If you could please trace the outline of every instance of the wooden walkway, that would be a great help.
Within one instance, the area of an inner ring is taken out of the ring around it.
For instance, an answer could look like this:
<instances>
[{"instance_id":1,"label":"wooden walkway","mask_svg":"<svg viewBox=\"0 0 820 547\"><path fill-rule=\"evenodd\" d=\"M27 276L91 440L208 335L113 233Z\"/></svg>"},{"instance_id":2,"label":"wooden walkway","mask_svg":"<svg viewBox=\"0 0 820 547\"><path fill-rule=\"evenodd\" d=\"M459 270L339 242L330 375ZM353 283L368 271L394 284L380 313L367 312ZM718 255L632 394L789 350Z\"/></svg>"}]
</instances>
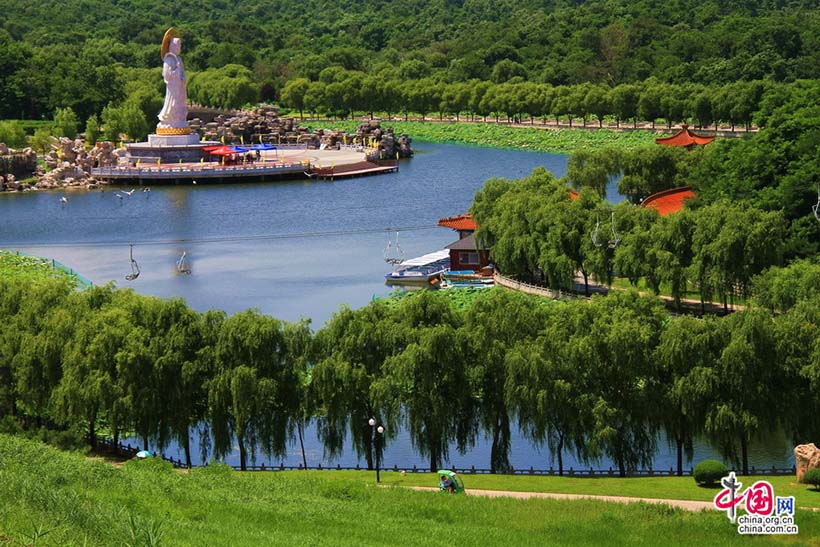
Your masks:
<instances>
[{"instance_id":1,"label":"wooden walkway","mask_svg":"<svg viewBox=\"0 0 820 547\"><path fill-rule=\"evenodd\" d=\"M727 310L722 303L708 301L702 304L700 300L686 299L680 299L680 310L677 310L675 298L665 295L656 295L650 292L638 291L638 295L659 298L670 312L688 313L698 313L703 312L718 315L746 310L746 306L738 304L729 304ZM509 289L556 300L577 299L588 299L588 296L574 292L558 291L524 282L518 281L495 272L493 278L496 284ZM631 289L611 287L609 288L590 282L589 287L591 293L600 294L605 294L610 291L627 291Z\"/></svg>"},{"instance_id":2,"label":"wooden walkway","mask_svg":"<svg viewBox=\"0 0 820 547\"><path fill-rule=\"evenodd\" d=\"M338 178L346 178L387 173L397 172L399 167L397 161L392 161L388 163L378 164L366 161L337 166L325 167L314 167L312 171L312 175L324 179L334 180Z\"/></svg>"},{"instance_id":3,"label":"wooden walkway","mask_svg":"<svg viewBox=\"0 0 820 547\"><path fill-rule=\"evenodd\" d=\"M565 299L586 298L586 297L577 295L573 293L562 291L557 291L544 287L534 285L516 280L502 275L496 271L493 275L493 279L496 285L499 285L509 289L552 299Z\"/></svg>"}]
</instances>

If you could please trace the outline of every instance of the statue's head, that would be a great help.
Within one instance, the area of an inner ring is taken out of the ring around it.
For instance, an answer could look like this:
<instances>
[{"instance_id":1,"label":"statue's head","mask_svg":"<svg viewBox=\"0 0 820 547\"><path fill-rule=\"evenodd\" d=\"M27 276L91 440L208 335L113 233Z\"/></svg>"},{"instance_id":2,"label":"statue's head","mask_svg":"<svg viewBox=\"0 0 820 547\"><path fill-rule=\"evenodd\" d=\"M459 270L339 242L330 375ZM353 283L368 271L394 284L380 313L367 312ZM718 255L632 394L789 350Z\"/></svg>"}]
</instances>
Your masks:
<instances>
[{"instance_id":1,"label":"statue's head","mask_svg":"<svg viewBox=\"0 0 820 547\"><path fill-rule=\"evenodd\" d=\"M169 53L179 54L181 49L181 39L177 31L172 26L165 34L163 40L161 50L161 58L164 59L166 54Z\"/></svg>"}]
</instances>

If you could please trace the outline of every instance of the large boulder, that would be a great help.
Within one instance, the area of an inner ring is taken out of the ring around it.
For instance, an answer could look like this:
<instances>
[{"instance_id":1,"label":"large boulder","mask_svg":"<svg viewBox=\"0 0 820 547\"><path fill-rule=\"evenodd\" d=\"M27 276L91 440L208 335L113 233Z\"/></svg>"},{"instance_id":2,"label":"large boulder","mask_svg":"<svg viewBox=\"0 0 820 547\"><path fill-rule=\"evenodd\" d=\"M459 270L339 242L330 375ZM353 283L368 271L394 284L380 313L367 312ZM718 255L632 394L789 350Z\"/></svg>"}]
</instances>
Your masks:
<instances>
[{"instance_id":1,"label":"large boulder","mask_svg":"<svg viewBox=\"0 0 820 547\"><path fill-rule=\"evenodd\" d=\"M804 475L809 469L820 468L820 449L813 443L795 446L794 453L796 465L796 473L798 482L802 481Z\"/></svg>"}]
</instances>

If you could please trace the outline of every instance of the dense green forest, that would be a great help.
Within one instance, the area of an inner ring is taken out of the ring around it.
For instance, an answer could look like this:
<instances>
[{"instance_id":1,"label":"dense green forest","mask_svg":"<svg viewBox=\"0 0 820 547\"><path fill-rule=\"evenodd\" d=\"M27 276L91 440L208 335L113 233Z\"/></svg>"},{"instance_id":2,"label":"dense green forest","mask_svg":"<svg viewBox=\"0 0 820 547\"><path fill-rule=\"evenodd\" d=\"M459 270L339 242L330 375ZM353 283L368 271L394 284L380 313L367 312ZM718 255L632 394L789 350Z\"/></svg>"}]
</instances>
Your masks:
<instances>
[{"instance_id":1,"label":"dense green forest","mask_svg":"<svg viewBox=\"0 0 820 547\"><path fill-rule=\"evenodd\" d=\"M396 106L343 98L346 91L374 90L379 82L394 90L399 82L419 82L422 88L481 81L496 84L523 82L559 87L586 84L609 88L642 82L720 87L737 82L787 82L820 77L820 8L811 0L661 1L592 0L584 2L556 1L372 1L329 2L325 0L263 2L259 0L154 2L102 2L71 0L38 3L1 0L0 33L0 118L25 119L50 118L57 107L72 107L83 121L112 102L116 107L127 97L147 111L161 91L158 49L164 30L174 24L184 39L183 56L191 75L191 98L207 105L235 106L265 100L278 100L287 82L299 79L331 86L331 97L346 104L329 106L328 110L368 110L459 111L458 107L426 106L424 95ZM300 101L291 98L291 106L301 110Z\"/></svg>"}]
</instances>

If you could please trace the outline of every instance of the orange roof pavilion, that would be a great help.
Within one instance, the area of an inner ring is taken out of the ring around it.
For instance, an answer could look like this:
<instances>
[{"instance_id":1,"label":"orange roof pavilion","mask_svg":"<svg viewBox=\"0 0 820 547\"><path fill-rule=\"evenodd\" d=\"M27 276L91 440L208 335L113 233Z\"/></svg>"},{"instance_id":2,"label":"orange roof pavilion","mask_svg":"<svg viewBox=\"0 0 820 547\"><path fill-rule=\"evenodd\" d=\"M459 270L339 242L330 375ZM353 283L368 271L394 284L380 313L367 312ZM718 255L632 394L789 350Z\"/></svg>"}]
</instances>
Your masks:
<instances>
[{"instance_id":1,"label":"orange roof pavilion","mask_svg":"<svg viewBox=\"0 0 820 547\"><path fill-rule=\"evenodd\" d=\"M658 192L644 199L640 206L655 208L661 216L666 216L682 209L686 200L694 198L696 195L688 185L683 187L675 188Z\"/></svg>"},{"instance_id":2,"label":"orange roof pavilion","mask_svg":"<svg viewBox=\"0 0 820 547\"><path fill-rule=\"evenodd\" d=\"M469 213L466 214L459 215L451 217L442 218L438 221L438 225L460 231L477 230L477 225Z\"/></svg>"},{"instance_id":3,"label":"orange roof pavilion","mask_svg":"<svg viewBox=\"0 0 820 547\"><path fill-rule=\"evenodd\" d=\"M715 140L715 136L706 136L698 135L691 131L689 129L687 124L681 124L681 130L676 134L669 137L659 138L654 141L658 144L669 146L681 146L689 148L695 145L705 145L710 143Z\"/></svg>"}]
</instances>

